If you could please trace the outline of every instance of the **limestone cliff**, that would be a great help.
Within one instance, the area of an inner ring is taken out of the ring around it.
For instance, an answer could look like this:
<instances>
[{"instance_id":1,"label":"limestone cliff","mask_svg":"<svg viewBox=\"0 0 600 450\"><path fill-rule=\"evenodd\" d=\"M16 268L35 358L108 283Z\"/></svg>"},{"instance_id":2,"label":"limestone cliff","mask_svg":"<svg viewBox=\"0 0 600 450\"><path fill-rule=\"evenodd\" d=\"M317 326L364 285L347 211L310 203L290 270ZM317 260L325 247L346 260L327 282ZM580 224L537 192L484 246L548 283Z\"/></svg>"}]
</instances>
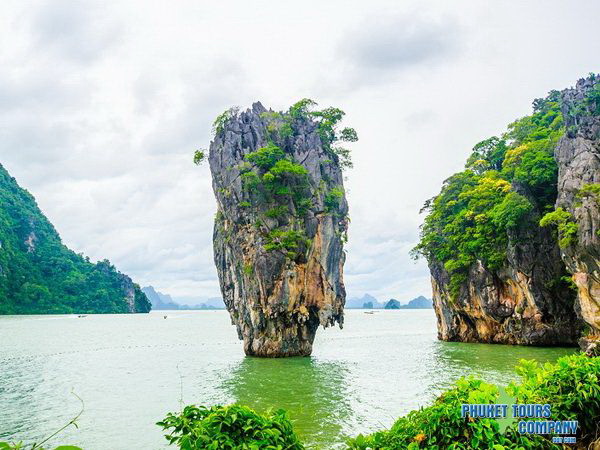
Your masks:
<instances>
[{"instance_id":1,"label":"limestone cliff","mask_svg":"<svg viewBox=\"0 0 600 450\"><path fill-rule=\"evenodd\" d=\"M434 306L437 315L439 339L449 341L480 342L510 344L541 345L574 344L579 334L580 326L573 308L573 293L565 284L555 282L565 274L558 246L550 231L526 226L514 231L509 239L506 264L499 270L489 270L480 260L470 267L467 280L461 287L458 295L451 295L449 288L449 275L440 261L431 260L429 266L431 271Z\"/></svg>"},{"instance_id":2,"label":"limestone cliff","mask_svg":"<svg viewBox=\"0 0 600 450\"><path fill-rule=\"evenodd\" d=\"M555 151L555 157L558 164L558 195L556 206L570 213L573 221L578 225L575 238L563 248L562 257L567 269L571 272L578 291L577 300L578 312L591 329L592 335L600 335L600 180L600 76L591 76L577 82L575 88L562 91L562 111L567 132L559 142Z\"/></svg>"},{"instance_id":3,"label":"limestone cliff","mask_svg":"<svg viewBox=\"0 0 600 450\"><path fill-rule=\"evenodd\" d=\"M512 123L501 137L492 137L476 145L463 171L446 180L440 194L427 202L424 209L430 211L421 230L421 241L414 250L427 258L432 278L433 300L438 322L438 335L441 340L537 345L575 344L583 331L583 318L596 333L600 330L600 237L599 192L600 172L600 89L595 76L579 81L574 89L550 92L548 97L533 101L533 113Z\"/></svg>"},{"instance_id":4,"label":"limestone cliff","mask_svg":"<svg viewBox=\"0 0 600 450\"><path fill-rule=\"evenodd\" d=\"M336 133L302 108L285 113L268 112L260 103L254 103L251 109L241 112L231 110L216 121L214 139L210 146L209 160L218 207L214 228L214 257L224 301L247 355L274 357L310 354L318 326L342 325L345 294L342 272L345 255L343 249L348 223L348 208L344 192L340 158L331 145Z\"/></svg>"}]
</instances>

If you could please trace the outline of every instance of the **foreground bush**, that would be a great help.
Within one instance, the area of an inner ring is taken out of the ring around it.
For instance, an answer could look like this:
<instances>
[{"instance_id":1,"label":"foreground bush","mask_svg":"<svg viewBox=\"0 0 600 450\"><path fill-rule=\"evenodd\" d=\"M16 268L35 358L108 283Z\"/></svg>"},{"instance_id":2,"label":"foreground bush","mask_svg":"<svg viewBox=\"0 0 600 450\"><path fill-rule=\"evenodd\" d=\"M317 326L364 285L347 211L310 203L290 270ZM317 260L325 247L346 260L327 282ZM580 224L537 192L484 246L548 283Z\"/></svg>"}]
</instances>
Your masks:
<instances>
[{"instance_id":1,"label":"foreground bush","mask_svg":"<svg viewBox=\"0 0 600 450\"><path fill-rule=\"evenodd\" d=\"M600 438L600 357L588 358L583 353L560 358L555 364L546 363L542 366L533 361L521 361L521 365L517 368L517 372L522 378L521 384L511 383L508 388L508 392L515 397L515 403L536 403L552 405L552 420L579 420L579 429L578 442L590 442Z\"/></svg>"},{"instance_id":2,"label":"foreground bush","mask_svg":"<svg viewBox=\"0 0 600 450\"><path fill-rule=\"evenodd\" d=\"M377 432L368 436L360 435L347 443L351 449L417 449L421 448L434 449L470 449L537 448L530 439L522 438L511 430L505 434L500 432L498 420L492 419L474 419L461 416L461 405L467 403L497 403L499 392L497 387L479 380L463 378L457 381L454 387L440 395L431 406L410 412L408 415L397 420L390 430Z\"/></svg>"},{"instance_id":3,"label":"foreground bush","mask_svg":"<svg viewBox=\"0 0 600 450\"><path fill-rule=\"evenodd\" d=\"M221 449L272 449L299 450L304 448L293 430L292 425L283 410L279 410L272 413L260 414L247 407L238 405L205 407L192 406L186 406L180 414L169 413L165 419L157 424L170 433L165 436L170 444L177 444L182 450L210 449L214 450Z\"/></svg>"},{"instance_id":4,"label":"foreground bush","mask_svg":"<svg viewBox=\"0 0 600 450\"><path fill-rule=\"evenodd\" d=\"M496 450L511 449L532 449L561 448L542 437L533 435L525 436L516 432L514 426L510 426L504 433L500 433L498 422L492 419L461 418L460 408L463 403L497 403L498 391L496 387L474 379L460 379L455 386L438 397L433 405L412 412L396 421L390 430L380 431L367 436L360 435L347 443L351 449L459 449L488 448ZM559 358L555 364L548 363L542 366L533 361L522 361L516 372L522 377L521 383L511 383L507 391L515 397L515 403L539 403L552 405L552 420L579 420L578 445L585 446L597 440L600 435L600 357L590 358L583 353Z\"/></svg>"},{"instance_id":5,"label":"foreground bush","mask_svg":"<svg viewBox=\"0 0 600 450\"><path fill-rule=\"evenodd\" d=\"M399 419L389 430L380 431L366 436L360 435L348 442L349 449L437 449L465 450L478 449L508 450L561 449L545 437L534 435L521 435L516 430L516 422L501 433L498 420L461 417L461 405L498 403L499 391L496 386L471 378L457 380L453 387L440 395L431 406L420 408ZM560 358L553 364L548 363L542 366L535 362L522 360L516 370L522 379L520 383L511 383L507 390L515 399L515 403L551 404L552 408L551 420L579 420L579 429L576 448L591 448L600 437L600 357L589 358L584 353ZM217 406L210 408L187 406L180 415L170 414L159 425L171 431L167 438L171 444L176 444L183 449L304 449L283 411L262 415L246 407L233 405L227 407Z\"/></svg>"}]
</instances>

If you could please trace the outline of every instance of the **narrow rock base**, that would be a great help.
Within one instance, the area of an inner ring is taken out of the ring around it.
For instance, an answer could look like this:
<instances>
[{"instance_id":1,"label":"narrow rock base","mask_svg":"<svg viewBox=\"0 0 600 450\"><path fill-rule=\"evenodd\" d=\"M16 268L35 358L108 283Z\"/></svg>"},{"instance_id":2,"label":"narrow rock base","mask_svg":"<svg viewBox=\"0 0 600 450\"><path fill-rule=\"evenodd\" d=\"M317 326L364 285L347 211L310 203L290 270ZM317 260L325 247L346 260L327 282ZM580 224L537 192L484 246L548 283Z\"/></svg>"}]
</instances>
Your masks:
<instances>
[{"instance_id":1,"label":"narrow rock base","mask_svg":"<svg viewBox=\"0 0 600 450\"><path fill-rule=\"evenodd\" d=\"M298 324L297 327L280 328L274 327L271 333L267 332L249 333L243 336L245 354L250 356L276 358L280 357L301 356L310 356L312 352L312 348L318 324L310 327L305 324Z\"/></svg>"}]
</instances>

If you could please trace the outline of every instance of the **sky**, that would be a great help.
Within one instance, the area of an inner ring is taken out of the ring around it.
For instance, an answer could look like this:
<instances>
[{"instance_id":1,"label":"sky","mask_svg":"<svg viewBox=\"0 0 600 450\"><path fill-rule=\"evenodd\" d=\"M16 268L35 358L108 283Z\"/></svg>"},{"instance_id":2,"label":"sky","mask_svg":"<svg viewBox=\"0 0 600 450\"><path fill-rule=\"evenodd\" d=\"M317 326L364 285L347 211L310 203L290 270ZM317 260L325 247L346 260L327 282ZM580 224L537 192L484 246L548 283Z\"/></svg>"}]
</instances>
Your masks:
<instances>
[{"instance_id":1,"label":"sky","mask_svg":"<svg viewBox=\"0 0 600 450\"><path fill-rule=\"evenodd\" d=\"M403 302L422 294L432 295L426 262L412 260L408 253L418 240L421 204L438 192L444 179L462 168L471 148L479 141L502 132L508 123L530 112L532 99L573 85L578 78L600 70L600 42L597 31L600 3L594 0L493 1L307 0L302 2L280 1L47 1L2 0L0 14L0 163L29 191L58 230L65 244L95 261L106 258L142 286L149 285L185 304L220 295L212 254L212 224L216 209L208 164L198 167L192 163L193 150L209 147L213 118L232 105L245 109L258 99L267 107L282 111L301 98L313 98L321 107L336 106L347 112L344 125L356 128L360 140L352 146L354 168L345 173L351 220L344 277L349 298L369 293L382 301L393 297Z\"/></svg>"}]
</instances>

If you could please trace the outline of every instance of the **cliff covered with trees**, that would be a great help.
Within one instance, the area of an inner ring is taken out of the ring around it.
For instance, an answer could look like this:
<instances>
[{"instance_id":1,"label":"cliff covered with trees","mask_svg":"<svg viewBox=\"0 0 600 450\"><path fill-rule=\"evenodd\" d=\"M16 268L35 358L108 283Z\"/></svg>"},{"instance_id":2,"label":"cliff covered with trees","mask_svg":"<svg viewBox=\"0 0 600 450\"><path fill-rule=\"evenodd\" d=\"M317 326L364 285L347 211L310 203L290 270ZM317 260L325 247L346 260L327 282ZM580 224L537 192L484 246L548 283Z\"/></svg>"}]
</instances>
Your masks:
<instances>
[{"instance_id":1,"label":"cliff covered with trees","mask_svg":"<svg viewBox=\"0 0 600 450\"><path fill-rule=\"evenodd\" d=\"M93 264L87 258L68 249L62 242L56 230L40 210L31 194L19 186L14 178L0 165L0 314L132 313L150 311L150 304L138 286L127 276L119 272L106 260Z\"/></svg>"},{"instance_id":2,"label":"cliff covered with trees","mask_svg":"<svg viewBox=\"0 0 600 450\"><path fill-rule=\"evenodd\" d=\"M310 355L316 331L319 326L342 325L345 294L342 273L345 256L343 249L348 223L348 207L344 191L342 169L350 165L349 150L339 146L339 141L357 141L356 133L352 128L337 129L345 113L336 108L313 110L315 103L305 98L284 112L269 111L257 102L247 111L229 110L217 118L214 127L215 136L210 148L209 160L218 207L214 229L214 256L224 301L247 354L262 356ZM203 156L199 151L195 161L200 161Z\"/></svg>"},{"instance_id":3,"label":"cliff covered with trees","mask_svg":"<svg viewBox=\"0 0 600 450\"><path fill-rule=\"evenodd\" d=\"M598 283L598 156L599 140L598 111L600 107L598 78L592 75L588 79L580 81L575 89L550 92L547 97L533 101L533 113L510 124L507 131L499 137L492 137L476 145L463 171L453 175L445 181L440 194L426 202L424 209L428 213L421 230L421 239L414 253L425 257L429 263L440 339L447 340L547 345L574 343L582 333L584 319L592 328L597 327L599 298Z\"/></svg>"}]
</instances>

